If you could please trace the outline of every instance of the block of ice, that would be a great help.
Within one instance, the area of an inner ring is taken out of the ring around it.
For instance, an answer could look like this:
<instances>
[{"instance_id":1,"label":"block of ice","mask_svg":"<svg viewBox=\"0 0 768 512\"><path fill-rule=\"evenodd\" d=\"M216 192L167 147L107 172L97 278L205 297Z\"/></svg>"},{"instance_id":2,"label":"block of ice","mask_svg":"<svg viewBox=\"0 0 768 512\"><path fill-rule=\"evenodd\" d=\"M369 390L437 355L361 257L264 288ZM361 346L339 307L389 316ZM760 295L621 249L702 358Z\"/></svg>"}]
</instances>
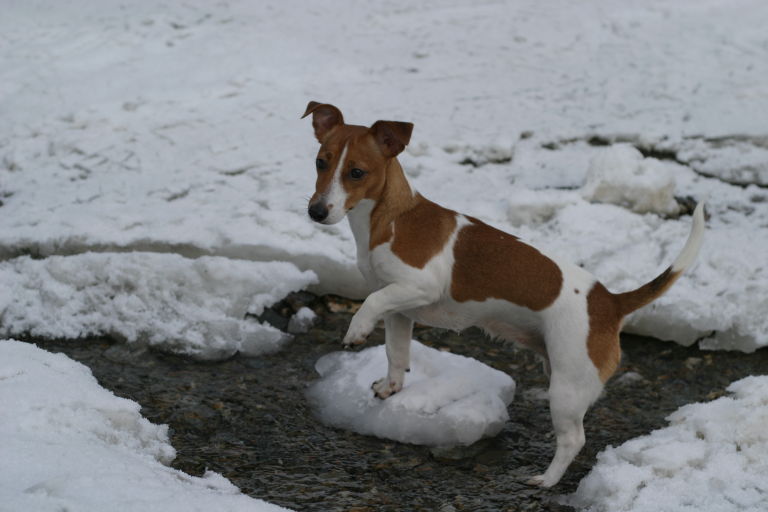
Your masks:
<instances>
[{"instance_id":1,"label":"block of ice","mask_svg":"<svg viewBox=\"0 0 768 512\"><path fill-rule=\"evenodd\" d=\"M319 358L316 368L321 378L308 389L308 396L320 420L329 425L361 433L408 443L438 446L469 445L484 437L496 435L508 419L507 405L513 400L516 385L511 377L474 359L438 350L413 341L411 347L411 371L407 374L404 388L398 393L385 400L375 398L370 386L373 382L386 374L387 360L384 345L369 348L359 352L335 352Z\"/></svg>"}]
</instances>

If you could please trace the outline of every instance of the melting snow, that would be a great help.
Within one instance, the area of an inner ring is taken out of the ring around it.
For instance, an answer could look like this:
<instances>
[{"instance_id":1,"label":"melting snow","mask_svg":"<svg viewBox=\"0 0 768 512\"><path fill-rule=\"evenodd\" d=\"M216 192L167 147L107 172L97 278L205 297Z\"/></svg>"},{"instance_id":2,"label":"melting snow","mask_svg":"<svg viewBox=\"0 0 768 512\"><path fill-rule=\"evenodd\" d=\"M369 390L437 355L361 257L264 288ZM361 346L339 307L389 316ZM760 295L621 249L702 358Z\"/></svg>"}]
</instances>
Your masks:
<instances>
[{"instance_id":1,"label":"melting snow","mask_svg":"<svg viewBox=\"0 0 768 512\"><path fill-rule=\"evenodd\" d=\"M583 480L570 500L572 504L583 507L592 512L696 512L742 511L759 512L768 510L768 401L768 377L746 377L730 385L728 390L733 395L710 402L686 405L668 417L670 426L629 441L616 448L610 447L598 455L597 464Z\"/></svg>"},{"instance_id":2,"label":"melting snow","mask_svg":"<svg viewBox=\"0 0 768 512\"><path fill-rule=\"evenodd\" d=\"M214 257L189 259L173 254L138 253L120 254L87 253L82 255L50 257L42 260L21 257L0 263L0 334L7 336L27 334L53 338L76 338L109 334L133 342L140 342L205 359L226 357L238 351L252 355L278 350L291 336L267 324L263 324L245 315L257 315L292 291L303 289L317 280L313 272L299 270L288 262L253 262Z\"/></svg>"},{"instance_id":3,"label":"melting snow","mask_svg":"<svg viewBox=\"0 0 768 512\"><path fill-rule=\"evenodd\" d=\"M30 344L0 339L0 438L3 442L0 462L0 509L11 511L55 511L102 512L106 510L119 510L123 512L186 512L192 510L239 512L276 512L288 510L241 494L238 488L218 473L208 471L201 479L166 466L175 458L175 451L169 443L167 426L153 424L141 416L139 404L116 396L99 386L88 368L60 354L52 354Z\"/></svg>"}]
</instances>

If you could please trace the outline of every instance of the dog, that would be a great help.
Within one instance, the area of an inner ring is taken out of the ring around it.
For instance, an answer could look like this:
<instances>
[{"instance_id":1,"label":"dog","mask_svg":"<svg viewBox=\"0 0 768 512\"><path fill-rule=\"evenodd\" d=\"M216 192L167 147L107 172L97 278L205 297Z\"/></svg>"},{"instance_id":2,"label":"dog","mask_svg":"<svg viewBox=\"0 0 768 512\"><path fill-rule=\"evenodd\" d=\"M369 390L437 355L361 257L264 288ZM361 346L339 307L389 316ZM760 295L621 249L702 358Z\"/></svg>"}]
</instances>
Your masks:
<instances>
[{"instance_id":1,"label":"dog","mask_svg":"<svg viewBox=\"0 0 768 512\"><path fill-rule=\"evenodd\" d=\"M369 127L345 124L341 111L336 106L311 101L302 118L312 114L312 123L320 148L315 162L317 175L315 192L309 200L308 214L315 222L331 225L347 216L357 245L357 265L371 291L352 320L342 343L347 347L363 343L380 320L384 320L388 374L371 385L376 396L383 400L402 389L409 366L409 350L414 322L457 330L477 325L491 335L518 343L542 355L549 378L550 411L556 437L556 453L545 473L530 478L526 483L548 488L556 484L585 443L583 417L617 367L621 356L619 333L625 316L661 296L694 261L702 245L705 221L702 203L697 204L689 237L677 259L655 279L630 292L613 294L587 271L578 266L547 255L507 233L430 201L411 187L397 158L410 141L413 123L379 120Z\"/></svg>"}]
</instances>

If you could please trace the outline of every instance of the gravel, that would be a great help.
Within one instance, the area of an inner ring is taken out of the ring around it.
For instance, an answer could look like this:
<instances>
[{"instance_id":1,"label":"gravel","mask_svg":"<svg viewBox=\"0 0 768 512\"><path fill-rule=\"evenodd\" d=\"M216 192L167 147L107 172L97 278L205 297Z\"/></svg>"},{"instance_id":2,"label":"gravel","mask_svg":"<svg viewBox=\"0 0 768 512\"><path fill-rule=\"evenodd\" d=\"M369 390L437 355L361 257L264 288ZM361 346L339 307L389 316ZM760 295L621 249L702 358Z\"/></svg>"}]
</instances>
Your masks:
<instances>
[{"instance_id":1,"label":"gravel","mask_svg":"<svg viewBox=\"0 0 768 512\"><path fill-rule=\"evenodd\" d=\"M170 426L172 443L179 453L172 466L197 476L209 469L223 474L247 494L300 511L513 511L572 510L557 503L561 495L571 493L593 465L597 453L609 444L615 445L666 425L664 417L685 403L710 400L722 395L727 384L746 375L764 373L768 365L768 349L754 353L706 352L652 339L624 335L622 367L585 418L587 444L558 485L549 491L525 486L526 478L544 471L553 454L554 444L545 391L547 383L539 361L529 352L492 341L474 328L459 334L438 329L416 328L415 337L430 345L475 358L513 376L519 386L516 398L509 408L511 419L499 435L463 449L435 450L360 435L323 426L314 417L303 391L317 377L313 364L322 355L337 350L357 302L331 296L317 297L304 292L291 295L261 317L284 328L291 314L306 305L319 315L315 324L306 334L300 334L279 353L253 358L238 356L220 362L201 362L103 338L79 340L31 340L46 350L61 352L89 366L102 386L140 403L147 419ZM368 341L368 346L384 342L381 328Z\"/></svg>"}]
</instances>

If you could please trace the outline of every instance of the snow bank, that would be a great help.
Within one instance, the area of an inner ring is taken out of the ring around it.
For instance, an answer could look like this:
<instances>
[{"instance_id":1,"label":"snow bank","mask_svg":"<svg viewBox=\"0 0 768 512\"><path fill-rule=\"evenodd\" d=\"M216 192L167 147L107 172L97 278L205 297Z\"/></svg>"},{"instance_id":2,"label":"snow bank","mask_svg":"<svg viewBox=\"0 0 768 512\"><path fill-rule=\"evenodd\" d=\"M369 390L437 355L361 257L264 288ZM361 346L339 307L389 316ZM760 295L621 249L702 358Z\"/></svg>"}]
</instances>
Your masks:
<instances>
[{"instance_id":1,"label":"snow bank","mask_svg":"<svg viewBox=\"0 0 768 512\"><path fill-rule=\"evenodd\" d=\"M0 343L0 433L2 448L0 467L0 509L11 511L57 511L100 512L111 510L130 512L206 510L210 511L275 512L286 509L247 497L223 476L209 471L201 479L166 466L175 456L175 450L168 444L168 426L152 424L140 415L140 406L135 402L117 397L98 385L88 368L60 354L49 353L29 344L3 339Z\"/></svg>"},{"instance_id":2,"label":"snow bank","mask_svg":"<svg viewBox=\"0 0 768 512\"><path fill-rule=\"evenodd\" d=\"M298 291L317 280L311 271L302 272L288 262L248 262L216 257L189 259L173 254L133 253L87 253L81 255L52 257L41 260L22 257L0 263L0 334L6 336L26 334L51 338L75 338L108 334L205 359L226 357L238 351L254 355L277 350L290 336L269 325L263 324L245 315L257 315L292 291Z\"/></svg>"},{"instance_id":3,"label":"snow bank","mask_svg":"<svg viewBox=\"0 0 768 512\"><path fill-rule=\"evenodd\" d=\"M768 509L768 385L767 376L751 376L731 384L728 389L733 395L710 402L687 405L669 416L670 426L629 441L616 448L611 447L599 454L596 465L580 484L576 492L570 499L573 505L583 507L590 511L631 512L676 512L691 511L708 512L763 511Z\"/></svg>"},{"instance_id":4,"label":"snow bank","mask_svg":"<svg viewBox=\"0 0 768 512\"><path fill-rule=\"evenodd\" d=\"M483 437L496 435L508 419L507 405L514 399L515 383L511 377L476 360L427 347L413 340L411 347L411 371L407 373L404 389L385 400L375 399L370 385L388 372L384 345L369 348L357 353L339 352L326 355L317 362L316 368L321 378L310 387L307 393L321 421L332 426L351 430L360 433L408 443L436 446L469 445Z\"/></svg>"}]
</instances>

